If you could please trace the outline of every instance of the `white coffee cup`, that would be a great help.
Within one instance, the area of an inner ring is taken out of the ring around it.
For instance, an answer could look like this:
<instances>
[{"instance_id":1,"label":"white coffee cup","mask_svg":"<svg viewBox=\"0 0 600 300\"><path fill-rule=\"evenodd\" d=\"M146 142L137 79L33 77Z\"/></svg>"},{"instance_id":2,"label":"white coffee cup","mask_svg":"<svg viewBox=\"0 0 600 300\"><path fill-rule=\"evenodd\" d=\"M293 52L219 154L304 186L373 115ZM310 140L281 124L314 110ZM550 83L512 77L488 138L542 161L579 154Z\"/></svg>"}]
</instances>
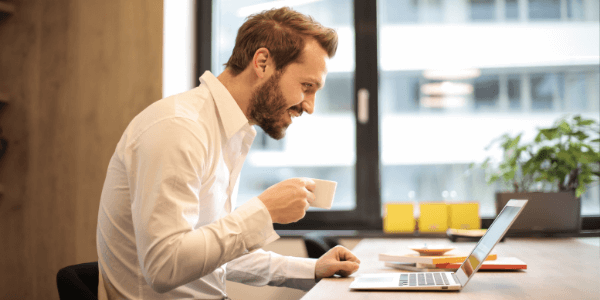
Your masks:
<instances>
[{"instance_id":1,"label":"white coffee cup","mask_svg":"<svg viewBox=\"0 0 600 300\"><path fill-rule=\"evenodd\" d=\"M310 178L315 182L316 186L314 191L315 197L315 201L312 202L310 206L319 208L330 209L332 205L337 184L337 182L333 181L318 179Z\"/></svg>"}]
</instances>

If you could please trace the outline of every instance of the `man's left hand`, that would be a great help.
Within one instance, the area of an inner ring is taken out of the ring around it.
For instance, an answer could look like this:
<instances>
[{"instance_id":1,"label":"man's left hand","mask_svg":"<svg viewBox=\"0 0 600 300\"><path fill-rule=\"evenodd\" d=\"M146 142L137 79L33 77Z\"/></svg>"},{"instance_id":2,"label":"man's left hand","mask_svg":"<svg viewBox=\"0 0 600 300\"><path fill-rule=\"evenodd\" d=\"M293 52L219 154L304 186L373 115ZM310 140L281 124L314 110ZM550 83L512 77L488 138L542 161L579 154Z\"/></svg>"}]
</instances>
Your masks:
<instances>
[{"instance_id":1,"label":"man's left hand","mask_svg":"<svg viewBox=\"0 0 600 300\"><path fill-rule=\"evenodd\" d=\"M315 275L316 281L327 277L331 277L336 274L345 277L357 271L359 267L360 261L355 255L346 248L338 245L330 250L319 258L317 261L315 269Z\"/></svg>"}]
</instances>

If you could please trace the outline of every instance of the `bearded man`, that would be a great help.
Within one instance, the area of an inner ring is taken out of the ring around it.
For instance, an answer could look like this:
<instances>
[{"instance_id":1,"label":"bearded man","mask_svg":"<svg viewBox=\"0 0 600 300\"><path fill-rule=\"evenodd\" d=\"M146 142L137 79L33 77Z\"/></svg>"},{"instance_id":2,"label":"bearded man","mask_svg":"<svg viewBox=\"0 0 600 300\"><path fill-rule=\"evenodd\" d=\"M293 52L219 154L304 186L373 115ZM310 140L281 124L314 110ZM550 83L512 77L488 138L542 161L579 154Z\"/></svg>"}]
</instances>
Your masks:
<instances>
[{"instance_id":1,"label":"bearded man","mask_svg":"<svg viewBox=\"0 0 600 300\"><path fill-rule=\"evenodd\" d=\"M337 47L337 33L308 17L285 7L250 16L238 31L235 47L223 73L216 77L208 71L202 74L198 88L155 102L134 118L123 133L108 167L100 203L97 231L97 244L100 272L99 299L228 299L225 287L226 280L255 285L283 286L308 290L320 279L338 274L346 277L356 271L360 262L349 250L338 245L318 259L287 257L261 250L264 245L279 238L272 223L291 223L303 218L306 210L314 198L315 182L307 178L292 178L274 185L234 210L239 176L244 161L256 134L253 124L259 126L273 139L281 139L294 118L306 113L313 113L316 93L325 83L328 60L335 55Z\"/></svg>"}]
</instances>

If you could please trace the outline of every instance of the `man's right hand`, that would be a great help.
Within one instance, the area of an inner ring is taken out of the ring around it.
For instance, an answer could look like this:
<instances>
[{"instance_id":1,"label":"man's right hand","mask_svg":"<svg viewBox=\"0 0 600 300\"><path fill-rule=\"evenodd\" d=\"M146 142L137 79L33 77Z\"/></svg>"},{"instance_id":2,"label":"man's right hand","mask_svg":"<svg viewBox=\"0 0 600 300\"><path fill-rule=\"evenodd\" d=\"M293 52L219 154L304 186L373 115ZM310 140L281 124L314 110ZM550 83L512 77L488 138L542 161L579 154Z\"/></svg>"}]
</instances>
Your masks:
<instances>
[{"instance_id":1,"label":"man's right hand","mask_svg":"<svg viewBox=\"0 0 600 300\"><path fill-rule=\"evenodd\" d=\"M264 203L268 210L274 223L286 224L298 221L304 217L309 206L315 199L314 191L315 187L315 182L308 178L292 178L278 183L270 187L257 197Z\"/></svg>"}]
</instances>

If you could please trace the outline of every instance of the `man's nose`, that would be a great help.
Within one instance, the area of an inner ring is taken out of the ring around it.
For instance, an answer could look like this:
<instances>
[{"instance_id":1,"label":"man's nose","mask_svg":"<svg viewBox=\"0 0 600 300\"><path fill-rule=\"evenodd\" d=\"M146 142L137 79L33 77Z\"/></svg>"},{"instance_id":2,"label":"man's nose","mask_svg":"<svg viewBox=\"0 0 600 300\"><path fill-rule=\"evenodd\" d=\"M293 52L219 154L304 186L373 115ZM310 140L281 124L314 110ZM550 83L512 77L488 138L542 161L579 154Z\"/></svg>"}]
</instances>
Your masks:
<instances>
[{"instance_id":1,"label":"man's nose","mask_svg":"<svg viewBox=\"0 0 600 300\"><path fill-rule=\"evenodd\" d=\"M315 96L311 97L302 102L302 109L308 113L308 114L312 114L314 110L314 108Z\"/></svg>"}]
</instances>

